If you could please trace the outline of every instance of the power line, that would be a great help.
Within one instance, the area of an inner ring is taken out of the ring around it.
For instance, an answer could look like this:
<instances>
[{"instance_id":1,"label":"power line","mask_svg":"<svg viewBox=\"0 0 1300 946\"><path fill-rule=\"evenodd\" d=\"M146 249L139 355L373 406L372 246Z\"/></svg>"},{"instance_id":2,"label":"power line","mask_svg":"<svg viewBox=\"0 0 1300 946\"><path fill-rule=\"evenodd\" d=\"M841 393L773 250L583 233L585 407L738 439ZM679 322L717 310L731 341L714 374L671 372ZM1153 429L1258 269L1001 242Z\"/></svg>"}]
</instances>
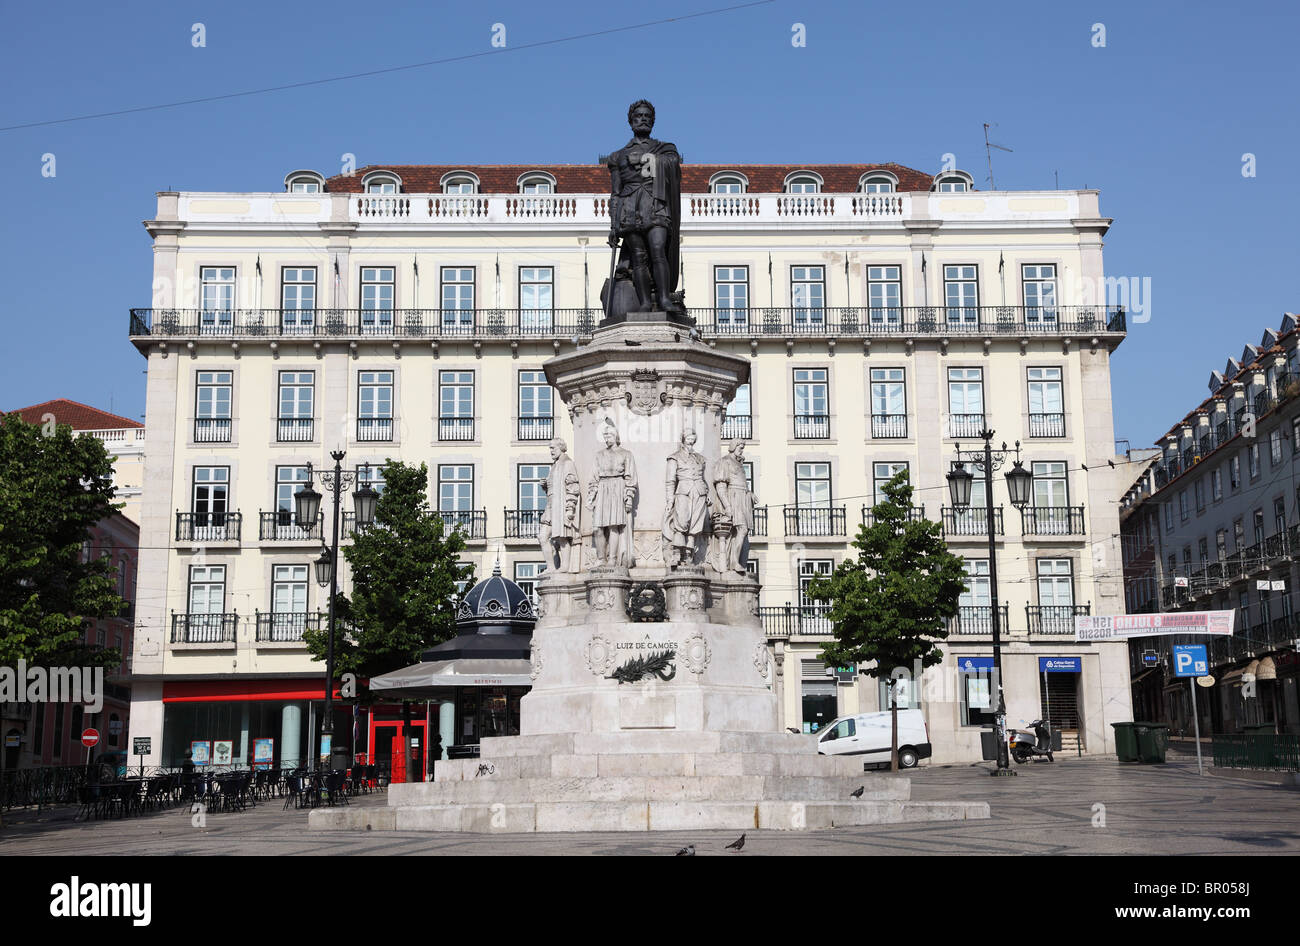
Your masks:
<instances>
[{"instance_id":1,"label":"power line","mask_svg":"<svg viewBox=\"0 0 1300 946\"><path fill-rule=\"evenodd\" d=\"M194 98L166 103L132 107L71 117L0 126L0 132L78 122L272 93L453 63L524 50L546 47L625 32L634 31L665 24L712 16L773 3L777 0L754 0L750 2L683 15L534 42L431 60L261 88Z\"/></svg>"}]
</instances>

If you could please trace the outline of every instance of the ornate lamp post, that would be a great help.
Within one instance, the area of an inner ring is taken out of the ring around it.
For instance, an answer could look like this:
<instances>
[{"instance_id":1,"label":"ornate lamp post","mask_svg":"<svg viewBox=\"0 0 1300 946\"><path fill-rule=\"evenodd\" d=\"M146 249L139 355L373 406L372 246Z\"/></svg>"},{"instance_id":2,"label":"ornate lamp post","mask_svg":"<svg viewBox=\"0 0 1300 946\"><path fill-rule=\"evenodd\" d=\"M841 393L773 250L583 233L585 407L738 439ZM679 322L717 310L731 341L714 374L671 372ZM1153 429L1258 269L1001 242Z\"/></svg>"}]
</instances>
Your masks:
<instances>
[{"instance_id":1,"label":"ornate lamp post","mask_svg":"<svg viewBox=\"0 0 1300 946\"><path fill-rule=\"evenodd\" d=\"M960 444L956 445L957 465L947 476L953 505L957 511L969 507L974 476L962 465L968 463L982 471L984 477L990 582L991 624L992 629L994 670L997 680L997 707L995 713L995 735L997 742L997 767L992 774L996 776L1009 776L1017 774L1009 766L1001 654L1000 606L998 597L993 496L993 471L1002 467L1009 454L1005 441L999 451L993 451L991 444L994 431L986 429L979 433L985 444L983 451L967 451L964 456ZM1028 504L1032 482L1032 473L1024 469L1020 458L1020 441L1015 444L1016 457L1013 468L1005 474L1011 502L1017 509L1023 509Z\"/></svg>"},{"instance_id":2,"label":"ornate lamp post","mask_svg":"<svg viewBox=\"0 0 1300 946\"><path fill-rule=\"evenodd\" d=\"M331 547L322 547L322 554L314 563L316 578L321 587L329 586L329 601L326 674L325 679L325 706L321 732L322 741L329 737L332 756L336 750L333 740L333 697L334 643L336 627L335 603L338 587L337 567L340 525L340 503L343 490L358 479L357 471L345 471L340 464L346 452L334 451L330 456L335 462L333 471L326 470L319 473L321 482L330 490L333 502ZM313 487L314 468L308 463L308 483L295 494L295 520L300 527L307 528L317 522L322 496ZM362 468L366 471L362 484L353 494L356 530L364 529L373 522L378 496L368 483L369 463ZM319 766L319 750L315 755Z\"/></svg>"}]
</instances>

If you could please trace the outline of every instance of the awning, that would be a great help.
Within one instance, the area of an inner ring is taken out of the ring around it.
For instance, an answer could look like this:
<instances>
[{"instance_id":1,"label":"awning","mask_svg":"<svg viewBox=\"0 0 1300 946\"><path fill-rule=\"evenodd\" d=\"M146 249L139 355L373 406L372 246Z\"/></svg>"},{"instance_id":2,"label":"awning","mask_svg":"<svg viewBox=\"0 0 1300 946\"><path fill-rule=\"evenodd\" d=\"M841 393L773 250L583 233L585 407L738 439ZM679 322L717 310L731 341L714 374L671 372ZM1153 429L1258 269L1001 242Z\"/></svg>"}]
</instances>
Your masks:
<instances>
[{"instance_id":1,"label":"awning","mask_svg":"<svg viewBox=\"0 0 1300 946\"><path fill-rule=\"evenodd\" d=\"M461 687L532 686L531 662L526 659L483 659L461 658L451 660L424 662L372 678L369 687L386 698L421 698L429 696L431 690Z\"/></svg>"}]
</instances>

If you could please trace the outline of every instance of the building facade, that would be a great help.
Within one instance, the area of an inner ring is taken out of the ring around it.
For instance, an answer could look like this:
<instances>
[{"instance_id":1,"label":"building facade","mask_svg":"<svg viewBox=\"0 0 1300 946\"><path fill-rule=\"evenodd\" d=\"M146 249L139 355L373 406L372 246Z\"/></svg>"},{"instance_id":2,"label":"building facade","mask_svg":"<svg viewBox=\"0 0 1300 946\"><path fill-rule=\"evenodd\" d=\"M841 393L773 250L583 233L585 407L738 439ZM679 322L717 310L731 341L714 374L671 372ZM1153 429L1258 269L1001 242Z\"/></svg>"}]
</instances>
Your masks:
<instances>
[{"instance_id":1,"label":"building facade","mask_svg":"<svg viewBox=\"0 0 1300 946\"><path fill-rule=\"evenodd\" d=\"M1300 450L1300 378L1296 315L1285 314L1279 329L1266 329L1258 344L1249 344L1209 378L1210 395L1166 432L1141 475L1124 496L1121 509L1126 595L1130 612L1234 610L1234 637L1212 642L1209 653L1215 684L1198 700L1202 733L1239 731L1258 725L1282 732L1300 732L1296 674L1300 673L1294 585L1300 548L1300 484L1296 480ZM1173 679L1170 648L1177 643L1205 643L1204 638L1159 637L1131 643L1135 708L1184 732L1192 732L1191 700L1186 681Z\"/></svg>"},{"instance_id":2,"label":"building facade","mask_svg":"<svg viewBox=\"0 0 1300 946\"><path fill-rule=\"evenodd\" d=\"M309 567L322 542L322 529L298 530L288 510L308 468L343 448L349 469L392 458L429 464L431 502L469 538L468 560L481 578L499 557L505 574L527 588L543 567L536 536L552 437L568 437L569 421L541 372L548 357L584 344L601 316L600 291L610 267L607 173L601 166L371 167L341 178L294 171L280 193L160 193L150 231L155 259L153 307L131 311L130 338L148 363L145 543L133 734L154 736L155 764L177 762L189 743L222 726L236 743L274 734L287 762L300 756L318 722L322 667L308 658L299 634L323 606ZM743 440L758 511L751 546L785 727L813 731L837 715L881 706L878 684L819 661L831 628L805 587L852 552L849 543L892 474L908 470L918 513L943 523L952 548L967 559L972 582L939 666L918 687L938 761L979 758L979 731L990 722L991 625L985 513L952 510L944 474L986 426L1014 444L1036 477L1032 506L1022 514L1008 504L1000 474L995 483L995 522L1010 720L1050 715L1086 751L1107 751L1113 720L1128 719L1128 666L1124 645L1075 643L1073 616L1123 610L1109 372L1110 354L1125 336L1125 314L1097 303L1106 228L1095 191L975 192L963 171L935 178L897 165L689 166L683 168L681 281L689 310L707 343L751 358L751 380L729 407L723 436Z\"/></svg>"}]
</instances>

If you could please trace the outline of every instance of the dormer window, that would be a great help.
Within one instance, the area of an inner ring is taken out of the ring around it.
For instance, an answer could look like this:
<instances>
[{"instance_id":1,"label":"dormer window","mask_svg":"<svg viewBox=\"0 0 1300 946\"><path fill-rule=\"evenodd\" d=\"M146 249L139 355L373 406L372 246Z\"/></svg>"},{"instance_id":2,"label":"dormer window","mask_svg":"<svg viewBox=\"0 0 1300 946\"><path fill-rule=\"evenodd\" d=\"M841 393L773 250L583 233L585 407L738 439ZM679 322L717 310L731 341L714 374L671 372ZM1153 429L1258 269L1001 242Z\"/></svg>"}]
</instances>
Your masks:
<instances>
[{"instance_id":1,"label":"dormer window","mask_svg":"<svg viewBox=\"0 0 1300 946\"><path fill-rule=\"evenodd\" d=\"M893 193L896 189L896 180L889 176L881 174L874 174L864 177L860 186L861 192L869 194L878 194Z\"/></svg>"},{"instance_id":2,"label":"dormer window","mask_svg":"<svg viewBox=\"0 0 1300 946\"><path fill-rule=\"evenodd\" d=\"M479 179L468 171L456 171L444 175L441 180L443 192L450 195L471 195L479 192Z\"/></svg>"},{"instance_id":3,"label":"dormer window","mask_svg":"<svg viewBox=\"0 0 1300 946\"><path fill-rule=\"evenodd\" d=\"M747 182L739 175L729 173L715 176L710 182L710 192L717 194L745 194Z\"/></svg>"},{"instance_id":4,"label":"dormer window","mask_svg":"<svg viewBox=\"0 0 1300 946\"><path fill-rule=\"evenodd\" d=\"M303 170L291 172L285 179L285 191L291 193L320 193L324 191L324 178L316 172Z\"/></svg>"},{"instance_id":5,"label":"dormer window","mask_svg":"<svg viewBox=\"0 0 1300 946\"><path fill-rule=\"evenodd\" d=\"M935 180L933 189L940 193L965 193L972 189L972 179L964 172L953 172L940 175Z\"/></svg>"},{"instance_id":6,"label":"dormer window","mask_svg":"<svg viewBox=\"0 0 1300 946\"><path fill-rule=\"evenodd\" d=\"M790 194L819 194L822 186L820 180L809 174L798 174L786 179L786 192Z\"/></svg>"},{"instance_id":7,"label":"dormer window","mask_svg":"<svg viewBox=\"0 0 1300 946\"><path fill-rule=\"evenodd\" d=\"M366 194L385 194L390 195L399 193L401 188L401 182L399 178L390 172L372 172L363 177L363 187Z\"/></svg>"},{"instance_id":8,"label":"dormer window","mask_svg":"<svg viewBox=\"0 0 1300 946\"><path fill-rule=\"evenodd\" d=\"M532 172L521 177L518 183L520 193L530 195L547 195L556 193L556 183L552 175L541 172Z\"/></svg>"}]
</instances>

